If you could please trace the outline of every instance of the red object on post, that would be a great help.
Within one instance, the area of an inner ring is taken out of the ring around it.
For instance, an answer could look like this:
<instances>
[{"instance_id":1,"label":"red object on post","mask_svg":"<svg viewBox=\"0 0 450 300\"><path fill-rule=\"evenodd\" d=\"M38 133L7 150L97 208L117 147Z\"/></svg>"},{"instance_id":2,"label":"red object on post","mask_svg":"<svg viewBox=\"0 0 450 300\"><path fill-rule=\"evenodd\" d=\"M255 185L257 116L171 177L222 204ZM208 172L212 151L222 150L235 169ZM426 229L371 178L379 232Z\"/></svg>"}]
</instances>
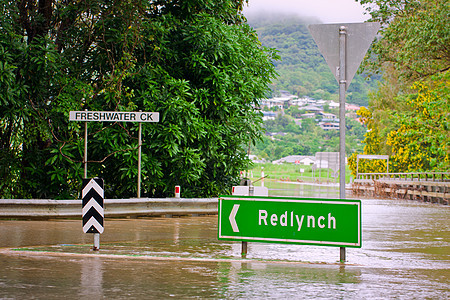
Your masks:
<instances>
[{"instance_id":1,"label":"red object on post","mask_svg":"<svg viewBox=\"0 0 450 300\"><path fill-rule=\"evenodd\" d=\"M175 186L175 198L180 198L180 190L181 190L180 186L176 185L178 186Z\"/></svg>"}]
</instances>

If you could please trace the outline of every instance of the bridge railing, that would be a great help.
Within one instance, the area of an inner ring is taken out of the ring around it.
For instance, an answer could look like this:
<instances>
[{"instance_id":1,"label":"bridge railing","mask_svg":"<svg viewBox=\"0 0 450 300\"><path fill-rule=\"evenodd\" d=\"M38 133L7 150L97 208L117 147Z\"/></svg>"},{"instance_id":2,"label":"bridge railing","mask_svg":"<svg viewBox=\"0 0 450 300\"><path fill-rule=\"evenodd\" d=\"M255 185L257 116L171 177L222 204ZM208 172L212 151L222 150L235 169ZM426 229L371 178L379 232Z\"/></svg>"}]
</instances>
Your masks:
<instances>
[{"instance_id":1,"label":"bridge railing","mask_svg":"<svg viewBox=\"0 0 450 300\"><path fill-rule=\"evenodd\" d=\"M415 172L411 173L358 173L355 180L395 180L416 181L427 181L450 182L450 172Z\"/></svg>"}]
</instances>

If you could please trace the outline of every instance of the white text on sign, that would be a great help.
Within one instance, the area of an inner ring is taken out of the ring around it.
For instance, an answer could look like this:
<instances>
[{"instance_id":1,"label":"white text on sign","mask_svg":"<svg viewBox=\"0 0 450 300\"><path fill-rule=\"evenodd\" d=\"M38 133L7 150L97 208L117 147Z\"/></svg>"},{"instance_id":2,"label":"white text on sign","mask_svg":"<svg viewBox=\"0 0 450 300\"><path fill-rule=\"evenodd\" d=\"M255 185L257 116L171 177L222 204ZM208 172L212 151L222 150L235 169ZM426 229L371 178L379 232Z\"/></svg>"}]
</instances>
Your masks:
<instances>
[{"instance_id":1,"label":"white text on sign","mask_svg":"<svg viewBox=\"0 0 450 300\"><path fill-rule=\"evenodd\" d=\"M279 216L275 214L272 214L268 223L268 212L265 210L259 210L259 215L258 222L260 226L263 225L268 226L268 224L275 226L279 225L285 227L289 226L294 228L294 223L298 228L299 232L302 228L305 216L306 215L294 215L294 212L292 210L289 215L287 211ZM315 216L308 215L306 221L306 225L309 229L309 227L315 228L316 223L321 229L328 227L328 229L336 229L336 219L329 213L327 217L323 216L319 216L317 219L317 223Z\"/></svg>"}]
</instances>

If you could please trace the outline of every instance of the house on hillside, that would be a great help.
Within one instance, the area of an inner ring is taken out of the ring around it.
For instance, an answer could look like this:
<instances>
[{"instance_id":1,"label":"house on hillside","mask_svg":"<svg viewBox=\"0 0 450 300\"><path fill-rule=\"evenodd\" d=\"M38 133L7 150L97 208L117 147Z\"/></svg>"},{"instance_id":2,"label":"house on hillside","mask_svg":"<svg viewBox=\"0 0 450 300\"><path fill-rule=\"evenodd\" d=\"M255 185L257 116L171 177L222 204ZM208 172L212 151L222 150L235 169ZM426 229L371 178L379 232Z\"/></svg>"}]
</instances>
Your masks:
<instances>
[{"instance_id":1,"label":"house on hillside","mask_svg":"<svg viewBox=\"0 0 450 300\"><path fill-rule=\"evenodd\" d=\"M284 101L281 99L271 98L269 99L262 99L260 102L261 109L264 108L266 108L271 109L275 107L279 109L283 109L284 105Z\"/></svg>"},{"instance_id":2,"label":"house on hillside","mask_svg":"<svg viewBox=\"0 0 450 300\"><path fill-rule=\"evenodd\" d=\"M326 104L326 101L324 100L317 100L316 103L317 105L321 105L322 106Z\"/></svg>"},{"instance_id":3,"label":"house on hillside","mask_svg":"<svg viewBox=\"0 0 450 300\"><path fill-rule=\"evenodd\" d=\"M330 130L339 130L339 123L322 122L320 122L319 125L322 129L327 131Z\"/></svg>"},{"instance_id":4,"label":"house on hillside","mask_svg":"<svg viewBox=\"0 0 450 300\"><path fill-rule=\"evenodd\" d=\"M353 104L346 103L345 107L346 111L358 111L360 108L360 106Z\"/></svg>"},{"instance_id":5,"label":"house on hillside","mask_svg":"<svg viewBox=\"0 0 450 300\"><path fill-rule=\"evenodd\" d=\"M261 99L260 104L261 110L264 106L265 107L269 109L276 107L281 110L282 109L287 106L288 106L292 105L292 101L294 101L298 99L298 97L294 95L288 95L282 94L282 96L280 97L276 97L268 99Z\"/></svg>"},{"instance_id":6,"label":"house on hillside","mask_svg":"<svg viewBox=\"0 0 450 300\"><path fill-rule=\"evenodd\" d=\"M340 106L340 104L333 101L330 101L329 106L329 108L339 108Z\"/></svg>"},{"instance_id":7,"label":"house on hillside","mask_svg":"<svg viewBox=\"0 0 450 300\"><path fill-rule=\"evenodd\" d=\"M322 118L328 120L337 120L338 118L337 116L331 113L321 112L318 114L322 115Z\"/></svg>"},{"instance_id":8,"label":"house on hillside","mask_svg":"<svg viewBox=\"0 0 450 300\"><path fill-rule=\"evenodd\" d=\"M303 114L301 115L302 119L309 119L307 118L314 119L315 117L315 113L305 113L307 114Z\"/></svg>"},{"instance_id":9,"label":"house on hillside","mask_svg":"<svg viewBox=\"0 0 450 300\"><path fill-rule=\"evenodd\" d=\"M301 108L310 113L318 113L324 110L323 109L323 108L313 105L311 105Z\"/></svg>"},{"instance_id":10,"label":"house on hillside","mask_svg":"<svg viewBox=\"0 0 450 300\"><path fill-rule=\"evenodd\" d=\"M295 99L291 101L291 105L298 106L300 107L306 105L308 103L307 100L308 99L302 98L298 99Z\"/></svg>"},{"instance_id":11,"label":"house on hillside","mask_svg":"<svg viewBox=\"0 0 450 300\"><path fill-rule=\"evenodd\" d=\"M263 121L269 120L273 120L275 119L277 114L275 113L277 112L268 111L270 112L264 111L262 111L263 115Z\"/></svg>"},{"instance_id":12,"label":"house on hillside","mask_svg":"<svg viewBox=\"0 0 450 300\"><path fill-rule=\"evenodd\" d=\"M353 119L357 120L358 118L357 112L360 108L360 106L352 104L346 104L346 116L347 116Z\"/></svg>"}]
</instances>

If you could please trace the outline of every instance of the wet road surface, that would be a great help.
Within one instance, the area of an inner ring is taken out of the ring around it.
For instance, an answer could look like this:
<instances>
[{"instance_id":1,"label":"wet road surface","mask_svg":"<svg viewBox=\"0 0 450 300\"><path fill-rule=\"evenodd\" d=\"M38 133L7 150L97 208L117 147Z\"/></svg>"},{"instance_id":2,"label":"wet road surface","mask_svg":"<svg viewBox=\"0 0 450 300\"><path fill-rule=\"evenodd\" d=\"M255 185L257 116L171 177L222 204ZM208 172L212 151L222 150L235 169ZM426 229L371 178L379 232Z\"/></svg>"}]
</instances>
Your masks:
<instances>
[{"instance_id":1,"label":"wet road surface","mask_svg":"<svg viewBox=\"0 0 450 300\"><path fill-rule=\"evenodd\" d=\"M92 234L83 234L80 220L28 221L0 221L0 248L39 247L64 252L79 253L83 255L49 255L36 252L21 252L11 251L0 253L0 299L51 299L88 297L93 299L208 298L256 298L389 299L448 299L450 295L450 232L449 207L440 205L408 201L363 199L363 248L347 248L347 263L343 265L338 264L339 248L296 245L249 243L247 260L240 259L240 243L217 240L217 216L173 218L123 219L105 219L105 232L101 235L99 256L90 250L93 241ZM106 254L122 254L119 256L106 256Z\"/></svg>"}]
</instances>

